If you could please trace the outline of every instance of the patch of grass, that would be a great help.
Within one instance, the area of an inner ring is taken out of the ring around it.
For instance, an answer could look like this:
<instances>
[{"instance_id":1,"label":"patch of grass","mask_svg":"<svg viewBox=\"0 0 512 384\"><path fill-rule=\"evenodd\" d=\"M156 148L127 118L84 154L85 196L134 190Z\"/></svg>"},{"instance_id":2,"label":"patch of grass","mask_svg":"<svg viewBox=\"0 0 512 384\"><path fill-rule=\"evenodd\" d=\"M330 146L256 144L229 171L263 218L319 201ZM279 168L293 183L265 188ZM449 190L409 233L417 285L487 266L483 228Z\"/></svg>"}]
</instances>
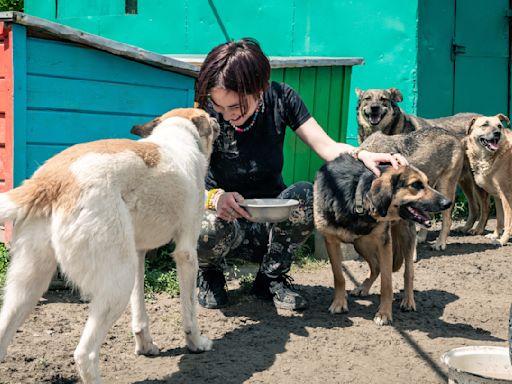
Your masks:
<instances>
[{"instance_id":1,"label":"patch of grass","mask_svg":"<svg viewBox=\"0 0 512 384\"><path fill-rule=\"evenodd\" d=\"M327 262L327 260L322 260L317 258L314 253L313 247L307 241L298 251L295 257L294 263L291 268L297 268L301 269L312 270L320 268L324 266Z\"/></svg>"},{"instance_id":2,"label":"patch of grass","mask_svg":"<svg viewBox=\"0 0 512 384\"><path fill-rule=\"evenodd\" d=\"M167 245L147 255L145 263L145 278L144 285L145 293L150 295L157 293L166 293L173 297L179 296L179 285L175 262L171 255L174 249L173 245Z\"/></svg>"},{"instance_id":3,"label":"patch of grass","mask_svg":"<svg viewBox=\"0 0 512 384\"><path fill-rule=\"evenodd\" d=\"M0 10L1 12L6 11L18 11L22 12L24 9L24 0L0 0Z\"/></svg>"},{"instance_id":4,"label":"patch of grass","mask_svg":"<svg viewBox=\"0 0 512 384\"><path fill-rule=\"evenodd\" d=\"M8 264L9 258L9 254L7 249L4 243L0 243L0 288L4 286L5 280Z\"/></svg>"}]
</instances>

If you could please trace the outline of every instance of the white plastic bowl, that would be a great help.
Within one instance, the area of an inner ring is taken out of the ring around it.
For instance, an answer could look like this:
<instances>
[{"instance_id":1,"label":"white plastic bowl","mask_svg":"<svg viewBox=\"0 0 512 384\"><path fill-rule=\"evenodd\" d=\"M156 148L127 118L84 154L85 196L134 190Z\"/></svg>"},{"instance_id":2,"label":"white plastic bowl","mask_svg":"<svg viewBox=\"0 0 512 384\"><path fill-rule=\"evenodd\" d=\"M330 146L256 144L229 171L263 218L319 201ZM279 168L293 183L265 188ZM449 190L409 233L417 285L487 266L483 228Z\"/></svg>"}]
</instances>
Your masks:
<instances>
[{"instance_id":1,"label":"white plastic bowl","mask_svg":"<svg viewBox=\"0 0 512 384\"><path fill-rule=\"evenodd\" d=\"M298 200L290 199L262 198L256 199L245 199L244 203L239 204L250 213L254 222L264 223L267 222L275 223L287 220L290 216L291 210L299 204Z\"/></svg>"},{"instance_id":2,"label":"white plastic bowl","mask_svg":"<svg viewBox=\"0 0 512 384\"><path fill-rule=\"evenodd\" d=\"M472 346L468 347L462 347L453 349L443 354L441 360L449 368L449 379L448 383L467 384L499 384L512 383L512 367L509 354L509 349L505 347L489 346Z\"/></svg>"}]
</instances>

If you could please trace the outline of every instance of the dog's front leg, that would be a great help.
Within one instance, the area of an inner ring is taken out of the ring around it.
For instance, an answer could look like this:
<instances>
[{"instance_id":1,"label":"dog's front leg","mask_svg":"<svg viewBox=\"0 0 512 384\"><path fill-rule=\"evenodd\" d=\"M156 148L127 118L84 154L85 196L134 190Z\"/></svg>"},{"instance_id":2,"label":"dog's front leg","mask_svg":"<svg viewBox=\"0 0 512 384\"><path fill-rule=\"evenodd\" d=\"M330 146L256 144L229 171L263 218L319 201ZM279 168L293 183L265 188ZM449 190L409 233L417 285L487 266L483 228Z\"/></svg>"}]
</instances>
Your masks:
<instances>
[{"instance_id":1,"label":"dog's front leg","mask_svg":"<svg viewBox=\"0 0 512 384\"><path fill-rule=\"evenodd\" d=\"M332 236L326 234L325 239L326 247L334 277L335 292L333 301L329 308L329 312L333 314L338 313L348 312L348 308L347 297L345 287L345 281L342 269L342 253L339 240Z\"/></svg>"},{"instance_id":2,"label":"dog's front leg","mask_svg":"<svg viewBox=\"0 0 512 384\"><path fill-rule=\"evenodd\" d=\"M381 287L380 304L379 309L374 318L374 322L378 325L386 325L392 322L392 302L393 298L392 283L392 269L393 259L391 237L388 229L388 234L382 233L382 246L379 250L378 254L381 274Z\"/></svg>"},{"instance_id":3,"label":"dog's front leg","mask_svg":"<svg viewBox=\"0 0 512 384\"><path fill-rule=\"evenodd\" d=\"M503 207L501 201L501 199L495 196L494 198L495 202L496 216L496 226L492 234L488 234L484 237L494 240L498 239L502 230L503 230L504 222L504 216Z\"/></svg>"},{"instance_id":4,"label":"dog's front leg","mask_svg":"<svg viewBox=\"0 0 512 384\"><path fill-rule=\"evenodd\" d=\"M147 315L144 298L144 268L146 251L138 251L138 262L134 287L130 298L132 317L132 331L135 338L135 354L140 355L157 355L159 352L159 348L153 343L149 328L149 319Z\"/></svg>"},{"instance_id":5,"label":"dog's front leg","mask_svg":"<svg viewBox=\"0 0 512 384\"><path fill-rule=\"evenodd\" d=\"M197 306L195 293L196 289L197 273L198 269L197 252L194 247L190 247L189 250L176 250L173 255L176 262L180 288L180 296L181 302L183 323L188 349L194 353L198 353L210 350L212 347L212 342L206 337L201 335L198 327L196 309Z\"/></svg>"},{"instance_id":6,"label":"dog's front leg","mask_svg":"<svg viewBox=\"0 0 512 384\"><path fill-rule=\"evenodd\" d=\"M512 226L512 208L510 200L512 198L503 193L500 193L500 197L503 215L503 233L498 242L502 246L507 244L509 240L511 234Z\"/></svg>"}]
</instances>

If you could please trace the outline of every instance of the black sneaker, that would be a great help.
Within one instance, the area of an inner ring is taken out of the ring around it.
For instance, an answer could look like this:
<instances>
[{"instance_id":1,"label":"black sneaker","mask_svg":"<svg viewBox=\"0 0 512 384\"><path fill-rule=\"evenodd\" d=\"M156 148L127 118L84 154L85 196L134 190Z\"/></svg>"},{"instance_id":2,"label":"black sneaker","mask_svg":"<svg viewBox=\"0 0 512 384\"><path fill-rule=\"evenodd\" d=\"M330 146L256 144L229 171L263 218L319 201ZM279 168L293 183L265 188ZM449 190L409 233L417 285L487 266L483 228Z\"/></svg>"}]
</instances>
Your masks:
<instances>
[{"instance_id":1,"label":"black sneaker","mask_svg":"<svg viewBox=\"0 0 512 384\"><path fill-rule=\"evenodd\" d=\"M199 288L198 299L199 304L204 307L210 309L215 309L224 307L228 305L228 299L226 289L226 281L222 270L213 268L207 268L203 269L199 268L198 275L197 284Z\"/></svg>"},{"instance_id":2,"label":"black sneaker","mask_svg":"<svg viewBox=\"0 0 512 384\"><path fill-rule=\"evenodd\" d=\"M295 310L301 310L307 308L308 304L307 300L296 291L291 283L293 280L290 276L283 274L276 278L271 278L260 272L258 272L253 285L252 291L258 298L268 300L273 300L275 307L284 309Z\"/></svg>"}]
</instances>

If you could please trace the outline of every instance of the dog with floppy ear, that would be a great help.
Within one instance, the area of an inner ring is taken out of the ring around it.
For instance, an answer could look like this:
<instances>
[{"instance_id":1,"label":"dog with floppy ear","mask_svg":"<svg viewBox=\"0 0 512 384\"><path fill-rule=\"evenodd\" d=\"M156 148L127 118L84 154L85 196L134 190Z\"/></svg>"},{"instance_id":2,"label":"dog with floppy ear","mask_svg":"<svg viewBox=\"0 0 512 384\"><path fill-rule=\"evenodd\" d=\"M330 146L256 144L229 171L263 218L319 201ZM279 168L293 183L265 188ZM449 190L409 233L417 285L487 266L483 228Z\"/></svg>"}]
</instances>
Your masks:
<instances>
[{"instance_id":1,"label":"dog with floppy ear","mask_svg":"<svg viewBox=\"0 0 512 384\"><path fill-rule=\"evenodd\" d=\"M495 116L483 116L472 119L467 128L466 136L464 140L465 148L476 183L494 197L496 206L497 224L495 231L487 236L493 239L496 244L505 245L508 241L512 232L512 183L511 179L512 171L512 132L506 127L510 125L510 119L502 113Z\"/></svg>"},{"instance_id":2,"label":"dog with floppy ear","mask_svg":"<svg viewBox=\"0 0 512 384\"><path fill-rule=\"evenodd\" d=\"M392 272L397 271L405 259L404 284L405 295L400 306L405 310L415 310L413 287L413 259L415 248L415 233L414 222L430 227L430 218L426 212L438 212L450 207L452 201L429 186L427 176L415 167L409 166L396 169L389 167L380 167L381 174L378 178L360 162L345 154L323 165L317 173L314 188L314 219L316 228L324 237L334 277L335 287L334 299L329 309L331 313L348 312L345 284L341 263L342 259L340 242L353 243L357 252L364 257L370 266L370 276L352 292L357 295L366 295L376 278L381 274L381 299L378 311L374 318L375 324L384 325L392 322Z\"/></svg>"},{"instance_id":3,"label":"dog with floppy ear","mask_svg":"<svg viewBox=\"0 0 512 384\"><path fill-rule=\"evenodd\" d=\"M213 142L219 131L218 122L200 109L179 109L135 130L146 138L136 141L125 139L102 140L72 146L50 159L19 187L0 195L0 222L13 221L12 257L7 274L3 304L0 314L0 360L4 359L9 342L47 288L58 265L67 278L90 299L89 316L79 343L74 353L77 368L83 383L100 383L99 362L100 348L109 329L122 313L130 300L136 353L152 355L159 352L150 335L149 322L144 303L144 258L146 252L174 240L176 247L173 254L178 272L183 322L187 346L193 353L211 350L212 342L200 334L196 317L195 289L198 264L196 249L204 206L204 181Z\"/></svg>"}]
</instances>

